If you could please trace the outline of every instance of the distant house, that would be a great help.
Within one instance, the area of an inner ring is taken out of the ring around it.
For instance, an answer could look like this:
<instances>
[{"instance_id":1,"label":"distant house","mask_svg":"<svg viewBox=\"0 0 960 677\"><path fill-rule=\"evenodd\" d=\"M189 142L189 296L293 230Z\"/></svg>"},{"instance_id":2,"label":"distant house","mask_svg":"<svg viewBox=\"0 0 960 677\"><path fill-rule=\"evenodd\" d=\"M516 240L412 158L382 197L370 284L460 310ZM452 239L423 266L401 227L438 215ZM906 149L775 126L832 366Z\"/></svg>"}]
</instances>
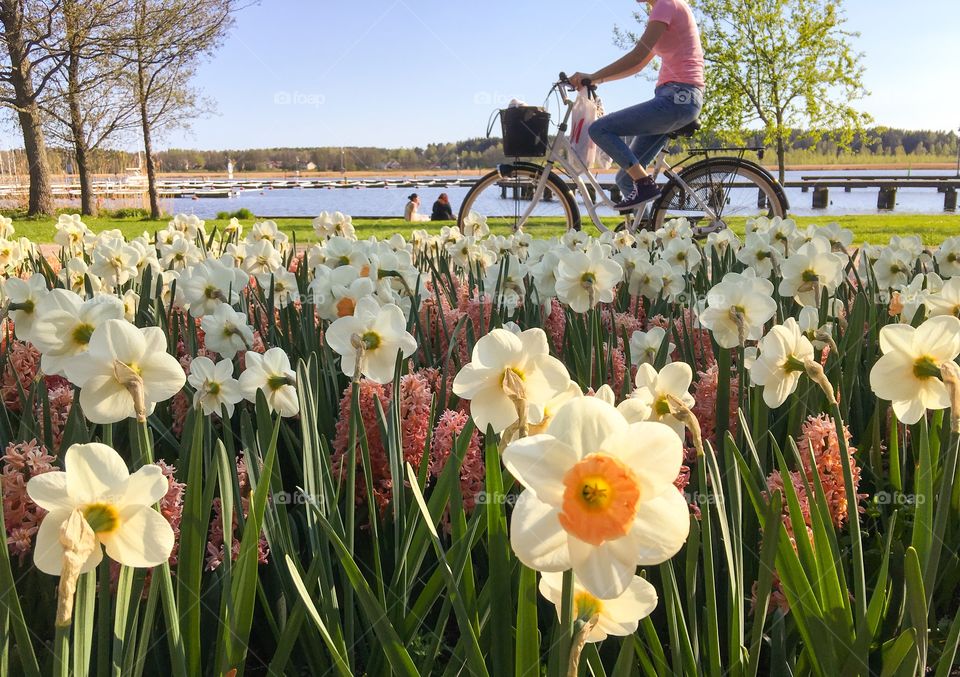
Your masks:
<instances>
[{"instance_id":1,"label":"distant house","mask_svg":"<svg viewBox=\"0 0 960 677\"><path fill-rule=\"evenodd\" d=\"M305 169L308 171L313 171L317 169L317 165L314 162L310 161L305 165Z\"/></svg>"}]
</instances>

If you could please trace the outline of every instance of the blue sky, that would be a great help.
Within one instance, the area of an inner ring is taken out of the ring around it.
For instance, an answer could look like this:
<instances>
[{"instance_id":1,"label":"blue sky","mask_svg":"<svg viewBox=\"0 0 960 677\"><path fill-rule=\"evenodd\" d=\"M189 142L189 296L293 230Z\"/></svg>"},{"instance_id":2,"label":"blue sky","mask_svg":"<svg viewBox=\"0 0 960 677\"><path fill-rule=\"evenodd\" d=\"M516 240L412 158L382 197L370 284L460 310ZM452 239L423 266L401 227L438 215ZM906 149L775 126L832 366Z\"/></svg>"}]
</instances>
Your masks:
<instances>
[{"instance_id":1,"label":"blue sky","mask_svg":"<svg viewBox=\"0 0 960 677\"><path fill-rule=\"evenodd\" d=\"M540 104L558 71L593 70L619 57L611 35L614 24L632 25L633 0L265 0L240 12L235 28L220 51L198 71L197 86L216 103L217 115L193 123L192 131L169 134L160 147L232 148L339 145L409 146L483 135L490 112L513 97ZM955 130L960 126L960 91L955 68L960 61L960 0L846 0L850 28L862 34L857 46L866 54L867 86L874 93L862 106L884 125ZM610 84L601 91L609 111L644 99L652 92L653 83L639 78Z\"/></svg>"}]
</instances>

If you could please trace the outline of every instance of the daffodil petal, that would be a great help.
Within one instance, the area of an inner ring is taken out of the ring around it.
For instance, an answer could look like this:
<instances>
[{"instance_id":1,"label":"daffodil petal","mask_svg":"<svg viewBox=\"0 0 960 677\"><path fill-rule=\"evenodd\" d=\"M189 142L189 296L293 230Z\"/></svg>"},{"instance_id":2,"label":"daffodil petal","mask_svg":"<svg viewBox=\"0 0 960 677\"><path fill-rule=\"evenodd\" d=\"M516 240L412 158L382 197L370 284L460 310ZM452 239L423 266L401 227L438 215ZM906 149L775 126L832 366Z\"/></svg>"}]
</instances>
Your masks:
<instances>
[{"instance_id":1,"label":"daffodil petal","mask_svg":"<svg viewBox=\"0 0 960 677\"><path fill-rule=\"evenodd\" d=\"M660 564L675 555L685 543L689 533L690 522L689 509L683 495L672 486L652 500L641 500L637 507L637 512L632 528L625 538L630 540L636 556L637 563L642 566Z\"/></svg>"},{"instance_id":2,"label":"daffodil petal","mask_svg":"<svg viewBox=\"0 0 960 677\"><path fill-rule=\"evenodd\" d=\"M106 497L112 497L118 486L125 486L130 474L125 463L118 453L109 446L98 443L79 444L72 445L66 452L64 461L67 473L67 491L71 499L80 504L95 502Z\"/></svg>"},{"instance_id":3,"label":"daffodil petal","mask_svg":"<svg viewBox=\"0 0 960 677\"><path fill-rule=\"evenodd\" d=\"M31 478L27 483L26 488L30 499L40 507L49 512L60 510L71 510L76 506L67 493L67 472L47 472Z\"/></svg>"},{"instance_id":4,"label":"daffodil petal","mask_svg":"<svg viewBox=\"0 0 960 677\"><path fill-rule=\"evenodd\" d=\"M599 399L591 397L585 397L573 401L563 408L563 415L554 417L547 427L547 433L558 439L563 440L576 454L578 459L595 452L599 451L598 446L601 441L626 429L628 424L621 414L614 407Z\"/></svg>"},{"instance_id":5,"label":"daffodil petal","mask_svg":"<svg viewBox=\"0 0 960 677\"><path fill-rule=\"evenodd\" d=\"M156 511L149 507L141 506L128 506L120 514L120 526L115 532L101 539L109 557L122 564L134 567L151 567L159 565L168 559L174 544L174 533L168 522Z\"/></svg>"},{"instance_id":6,"label":"daffodil petal","mask_svg":"<svg viewBox=\"0 0 960 677\"><path fill-rule=\"evenodd\" d=\"M568 547L568 536L561 526L558 517L559 511L540 500L531 491L525 491L520 494L511 517L510 532L511 545L519 560L529 567L541 571L564 571L572 567Z\"/></svg>"},{"instance_id":7,"label":"daffodil petal","mask_svg":"<svg viewBox=\"0 0 960 677\"><path fill-rule=\"evenodd\" d=\"M627 541L623 538L604 542L598 546L591 545L571 536L569 540L570 558L575 575L586 590L595 596L602 599L617 597L624 592L635 574L636 568L635 554Z\"/></svg>"},{"instance_id":8,"label":"daffodil petal","mask_svg":"<svg viewBox=\"0 0 960 677\"><path fill-rule=\"evenodd\" d=\"M502 458L504 465L510 473L528 489L534 492L541 501L560 507L564 490L563 478L566 473L578 460L577 454L567 445L550 435L542 434L524 438L511 443L504 451Z\"/></svg>"}]
</instances>

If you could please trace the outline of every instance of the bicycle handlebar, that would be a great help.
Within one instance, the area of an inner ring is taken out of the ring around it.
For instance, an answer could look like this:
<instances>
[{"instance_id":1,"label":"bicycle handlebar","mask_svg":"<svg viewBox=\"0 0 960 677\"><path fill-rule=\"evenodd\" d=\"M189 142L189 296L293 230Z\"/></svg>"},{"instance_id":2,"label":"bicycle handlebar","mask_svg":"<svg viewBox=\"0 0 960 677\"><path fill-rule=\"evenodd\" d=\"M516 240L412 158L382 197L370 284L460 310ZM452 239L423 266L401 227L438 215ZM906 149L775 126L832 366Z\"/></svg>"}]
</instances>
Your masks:
<instances>
[{"instance_id":1,"label":"bicycle handlebar","mask_svg":"<svg viewBox=\"0 0 960 677\"><path fill-rule=\"evenodd\" d=\"M590 79L582 79L582 85L591 93L596 92L597 88ZM567 86L573 89L573 86L565 72L560 72L559 77L559 83Z\"/></svg>"}]
</instances>

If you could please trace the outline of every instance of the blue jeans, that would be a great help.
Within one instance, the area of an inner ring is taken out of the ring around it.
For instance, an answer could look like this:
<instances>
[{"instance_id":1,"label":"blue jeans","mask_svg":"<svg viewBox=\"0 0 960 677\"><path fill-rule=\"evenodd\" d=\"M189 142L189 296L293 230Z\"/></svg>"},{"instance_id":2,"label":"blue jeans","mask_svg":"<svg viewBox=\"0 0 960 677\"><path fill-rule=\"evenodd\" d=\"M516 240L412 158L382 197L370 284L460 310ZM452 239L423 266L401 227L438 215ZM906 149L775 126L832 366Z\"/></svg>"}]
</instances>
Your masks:
<instances>
[{"instance_id":1,"label":"blue jeans","mask_svg":"<svg viewBox=\"0 0 960 677\"><path fill-rule=\"evenodd\" d=\"M638 163L646 168L668 141L667 134L694 122L700 114L703 104L703 91L695 86L678 83L667 83L655 89L655 97L651 100L604 116L595 121L588 130L591 139L621 167L615 181L625 197L633 190L633 181L624 170ZM631 145L626 144L623 137L635 137Z\"/></svg>"}]
</instances>

